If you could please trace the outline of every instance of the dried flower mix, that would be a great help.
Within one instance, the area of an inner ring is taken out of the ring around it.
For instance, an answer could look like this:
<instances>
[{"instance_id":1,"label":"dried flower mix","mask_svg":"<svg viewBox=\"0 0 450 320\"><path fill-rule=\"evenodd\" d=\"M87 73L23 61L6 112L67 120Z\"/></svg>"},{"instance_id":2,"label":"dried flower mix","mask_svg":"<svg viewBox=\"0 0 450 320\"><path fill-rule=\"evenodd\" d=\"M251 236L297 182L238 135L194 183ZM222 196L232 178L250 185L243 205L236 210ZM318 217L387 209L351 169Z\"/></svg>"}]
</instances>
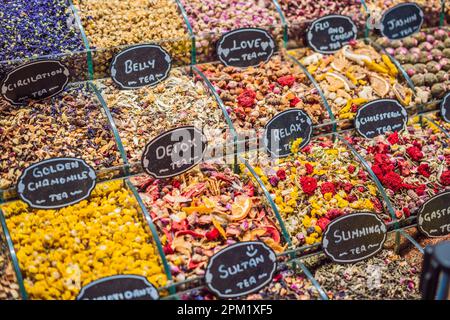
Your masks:
<instances>
[{"instance_id":1,"label":"dried flower mix","mask_svg":"<svg viewBox=\"0 0 450 320\"><path fill-rule=\"evenodd\" d=\"M145 87L134 90L119 90L111 80L97 80L96 84L109 107L129 160L133 162L139 162L145 145L154 137L172 128L187 125L193 125L204 130L205 135L219 132L227 126L222 112L214 98L202 83L189 76L180 69L173 69L168 79L155 87ZM209 141L218 140L218 135L209 136Z\"/></svg>"},{"instance_id":2,"label":"dried flower mix","mask_svg":"<svg viewBox=\"0 0 450 320\"><path fill-rule=\"evenodd\" d=\"M20 298L19 287L14 269L10 258L6 241L1 226L0 229L0 300L14 300Z\"/></svg>"},{"instance_id":3,"label":"dried flower mix","mask_svg":"<svg viewBox=\"0 0 450 320\"><path fill-rule=\"evenodd\" d=\"M54 55L84 50L84 47L80 31L76 26L74 15L66 0L48 0L44 3L40 0L15 0L13 1L2 1L0 4L0 28L2 36L2 44L0 52L0 61L28 58L35 58L45 55Z\"/></svg>"},{"instance_id":4,"label":"dried flower mix","mask_svg":"<svg viewBox=\"0 0 450 320\"><path fill-rule=\"evenodd\" d=\"M288 48L298 47L307 45L306 40L306 31L310 24L317 18L332 14L336 14L349 16L355 23L358 29L359 34L363 34L365 28L366 18L366 14L360 0L347 0L333 1L329 0L305 1L279 0L280 6L288 24L288 36L289 40L288 44Z\"/></svg>"},{"instance_id":5,"label":"dried flower mix","mask_svg":"<svg viewBox=\"0 0 450 320\"><path fill-rule=\"evenodd\" d=\"M118 46L132 45L153 42L157 42L170 53L175 63L183 65L190 63L191 41L189 37L185 23L175 1L169 0L160 0L156 1L142 0L75 0L74 2L78 10L91 49L98 49L93 55L96 77L104 77L109 67L109 62L114 54L121 50Z\"/></svg>"},{"instance_id":6,"label":"dried flower mix","mask_svg":"<svg viewBox=\"0 0 450 320\"><path fill-rule=\"evenodd\" d=\"M131 191L125 187L122 180L97 185L90 198L75 205L58 210L33 210L24 203L19 201L5 204L2 206L24 279L26 291L32 299L74 299L82 287L97 279L118 274L135 274L145 276L156 288L165 285L167 280L157 251L152 239L149 227L146 223L139 206Z\"/></svg>"},{"instance_id":7,"label":"dried flower mix","mask_svg":"<svg viewBox=\"0 0 450 320\"><path fill-rule=\"evenodd\" d=\"M206 64L198 66L212 83L218 92L237 130L262 129L273 116L282 111L292 108L298 108L304 110L311 118L314 124L325 122L330 118L317 91L299 67L289 60L283 58L279 55L274 55L268 63L263 63L256 67L250 67L243 70L238 68L226 67L221 64Z\"/></svg>"},{"instance_id":8,"label":"dried flower mix","mask_svg":"<svg viewBox=\"0 0 450 320\"><path fill-rule=\"evenodd\" d=\"M450 90L450 82L448 72L450 69L450 30L439 28L421 31L411 36L401 40L390 41L385 38L380 38L375 41L386 49L386 51L399 61L416 88L424 92L420 102L425 103L433 99L442 99L445 94Z\"/></svg>"},{"instance_id":9,"label":"dried flower mix","mask_svg":"<svg viewBox=\"0 0 450 320\"><path fill-rule=\"evenodd\" d=\"M53 157L80 157L96 169L114 166L121 163L121 157L116 145L115 138L97 97L88 84L77 84L67 88L64 92L52 98L36 102L32 102L28 105L20 108L11 106L6 100L0 100L0 146L1 162L0 172L1 176L0 188L4 189L12 186L25 168L33 163Z\"/></svg>"},{"instance_id":10,"label":"dried flower mix","mask_svg":"<svg viewBox=\"0 0 450 320\"><path fill-rule=\"evenodd\" d=\"M372 100L385 98L396 99L405 106L410 106L421 101L400 77L398 69L387 55L380 53L373 47L359 40L351 42L333 55L325 55L301 49L292 52L315 78L322 90L334 114L337 119L353 119L359 107Z\"/></svg>"},{"instance_id":11,"label":"dried flower mix","mask_svg":"<svg viewBox=\"0 0 450 320\"><path fill-rule=\"evenodd\" d=\"M375 256L365 261L349 264L343 264L329 263L329 259L320 259L307 264L312 270L315 278L331 299L342 300L361 300L368 299L373 300L410 299L420 299L418 288L419 282L419 271L420 266L416 264L411 264L403 257L395 254L389 250L383 250ZM312 268L308 265L312 263Z\"/></svg>"},{"instance_id":12,"label":"dried flower mix","mask_svg":"<svg viewBox=\"0 0 450 320\"><path fill-rule=\"evenodd\" d=\"M214 1L216 0L180 0L186 12L190 24L196 37L196 49L198 62L209 62L215 60L215 44L223 33L240 28L256 27L266 29L271 32L275 39L281 41L283 29L281 22L281 18L273 2L269 0L254 0L250 1L230 0Z\"/></svg>"},{"instance_id":13,"label":"dried flower mix","mask_svg":"<svg viewBox=\"0 0 450 320\"><path fill-rule=\"evenodd\" d=\"M255 170L269 191L277 206L294 245L313 244L321 241L323 232L330 221L340 216L357 211L367 211L379 213L384 220L389 220L389 215L384 212L384 206L377 188L369 175L351 153L343 144L326 136L314 140L299 152L296 141L292 146L293 154L288 157L279 159L273 164L262 157L256 165Z\"/></svg>"},{"instance_id":14,"label":"dried flower mix","mask_svg":"<svg viewBox=\"0 0 450 320\"><path fill-rule=\"evenodd\" d=\"M182 281L195 275L202 276L209 258L225 246L241 241L262 240L277 253L284 251L285 246L276 219L272 211L263 203L264 199L258 192L257 188L250 179L241 179L228 168L204 163L179 177L168 179L157 179L147 176L133 178L133 182L137 187L141 197L146 205L160 236L175 281Z\"/></svg>"},{"instance_id":15,"label":"dried flower mix","mask_svg":"<svg viewBox=\"0 0 450 320\"><path fill-rule=\"evenodd\" d=\"M370 165L373 171L383 185L394 207L398 219L408 217L416 212L427 199L450 188L450 149L448 145L448 138L442 132L428 128L422 128L418 123L407 127L405 131L382 135L370 140L354 136L348 136L347 139Z\"/></svg>"}]
</instances>

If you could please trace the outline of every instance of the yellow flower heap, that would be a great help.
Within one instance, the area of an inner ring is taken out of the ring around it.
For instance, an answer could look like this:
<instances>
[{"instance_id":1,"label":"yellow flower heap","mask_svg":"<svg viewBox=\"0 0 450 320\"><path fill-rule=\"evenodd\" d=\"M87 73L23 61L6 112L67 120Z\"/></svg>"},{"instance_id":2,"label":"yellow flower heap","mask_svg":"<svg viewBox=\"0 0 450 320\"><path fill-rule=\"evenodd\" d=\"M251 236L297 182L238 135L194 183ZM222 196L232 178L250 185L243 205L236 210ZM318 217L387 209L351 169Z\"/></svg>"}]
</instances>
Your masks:
<instances>
[{"instance_id":1,"label":"yellow flower heap","mask_svg":"<svg viewBox=\"0 0 450 320\"><path fill-rule=\"evenodd\" d=\"M19 201L3 205L2 209L7 219L7 225L12 238L24 280L26 290L32 299L75 299L82 287L99 278L120 274L135 274L144 276L157 287L166 284L166 276L160 262L160 258L151 238L149 229L144 220L138 204L131 191L124 187L122 180L97 185L90 198L75 205L56 210L37 210L29 208L25 203Z\"/></svg>"},{"instance_id":2,"label":"yellow flower heap","mask_svg":"<svg viewBox=\"0 0 450 320\"><path fill-rule=\"evenodd\" d=\"M320 243L322 234L329 222L341 215L357 211L370 211L382 214L383 208L376 185L370 179L367 173L353 157L350 151L342 143L332 141L328 138L321 138L299 151L299 141L295 141L292 145L292 155L282 159L277 159L274 165L262 159L255 170L268 189L279 209L281 215L295 245Z\"/></svg>"}]
</instances>

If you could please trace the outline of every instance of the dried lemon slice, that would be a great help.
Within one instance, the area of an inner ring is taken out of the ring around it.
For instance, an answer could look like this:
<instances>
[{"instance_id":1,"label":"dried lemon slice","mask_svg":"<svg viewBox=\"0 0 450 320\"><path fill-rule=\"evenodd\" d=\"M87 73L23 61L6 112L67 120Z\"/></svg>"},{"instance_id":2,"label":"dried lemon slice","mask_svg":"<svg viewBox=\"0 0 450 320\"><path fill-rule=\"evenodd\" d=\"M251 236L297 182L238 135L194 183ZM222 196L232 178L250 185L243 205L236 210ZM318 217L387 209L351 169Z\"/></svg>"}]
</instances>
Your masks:
<instances>
[{"instance_id":1,"label":"dried lemon slice","mask_svg":"<svg viewBox=\"0 0 450 320\"><path fill-rule=\"evenodd\" d=\"M369 78L370 79L370 83L372 87L376 94L382 98L383 98L388 94L390 90L390 86L388 81L380 76L376 74L371 74Z\"/></svg>"},{"instance_id":2,"label":"dried lemon slice","mask_svg":"<svg viewBox=\"0 0 450 320\"><path fill-rule=\"evenodd\" d=\"M393 86L393 90L397 98L404 106L408 106L410 104L412 95L412 91L410 89L406 88L398 83L395 83Z\"/></svg>"},{"instance_id":3,"label":"dried lemon slice","mask_svg":"<svg viewBox=\"0 0 450 320\"><path fill-rule=\"evenodd\" d=\"M335 70L341 72L346 69L349 65L349 63L347 59L343 56L342 52L338 52L335 56L333 62L331 62L330 66Z\"/></svg>"}]
</instances>

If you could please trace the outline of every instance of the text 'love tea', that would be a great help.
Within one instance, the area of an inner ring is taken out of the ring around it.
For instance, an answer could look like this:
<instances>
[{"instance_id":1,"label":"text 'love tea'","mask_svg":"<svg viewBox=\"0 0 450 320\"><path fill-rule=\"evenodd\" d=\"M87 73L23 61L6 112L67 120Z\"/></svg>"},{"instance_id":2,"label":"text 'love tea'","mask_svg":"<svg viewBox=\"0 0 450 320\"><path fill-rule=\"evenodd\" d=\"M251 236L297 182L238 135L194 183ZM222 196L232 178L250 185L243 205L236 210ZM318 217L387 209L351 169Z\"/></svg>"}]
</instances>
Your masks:
<instances>
[{"instance_id":1,"label":"text 'love tea'","mask_svg":"<svg viewBox=\"0 0 450 320\"><path fill-rule=\"evenodd\" d=\"M227 66L240 67L244 68L246 67L255 66L262 62L268 62L275 50L275 42L272 36L265 30L256 28L240 28L224 34L218 42L216 50L219 60Z\"/></svg>"}]
</instances>

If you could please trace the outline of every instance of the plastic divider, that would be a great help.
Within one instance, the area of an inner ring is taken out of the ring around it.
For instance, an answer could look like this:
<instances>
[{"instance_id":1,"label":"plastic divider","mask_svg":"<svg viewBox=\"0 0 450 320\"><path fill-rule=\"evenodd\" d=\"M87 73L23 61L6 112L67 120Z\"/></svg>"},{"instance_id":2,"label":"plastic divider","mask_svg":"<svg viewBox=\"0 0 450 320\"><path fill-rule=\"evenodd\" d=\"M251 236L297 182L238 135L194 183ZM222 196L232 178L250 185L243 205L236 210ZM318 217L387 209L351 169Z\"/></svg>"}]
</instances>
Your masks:
<instances>
[{"instance_id":1,"label":"plastic divider","mask_svg":"<svg viewBox=\"0 0 450 320\"><path fill-rule=\"evenodd\" d=\"M424 250L422 246L413 238L407 233L403 230L399 230L399 233L413 244L420 252L420 253L424 254Z\"/></svg>"},{"instance_id":2,"label":"plastic divider","mask_svg":"<svg viewBox=\"0 0 450 320\"><path fill-rule=\"evenodd\" d=\"M327 101L321 88L314 78L308 71L303 64L302 64L293 56L289 54L288 55L288 56L293 62L299 66L314 86L318 92L321 97L325 107L329 115L331 123L333 123L333 132L336 132L336 120L332 111Z\"/></svg>"},{"instance_id":3,"label":"plastic divider","mask_svg":"<svg viewBox=\"0 0 450 320\"><path fill-rule=\"evenodd\" d=\"M446 135L446 137L450 139L450 132L434 121L431 117L427 116L422 116L425 117L425 120L431 123L431 124L435 126L442 132Z\"/></svg>"},{"instance_id":4,"label":"plastic divider","mask_svg":"<svg viewBox=\"0 0 450 320\"><path fill-rule=\"evenodd\" d=\"M2 209L0 207L0 221L7 244L11 260L16 276L19 287L22 300L28 300L28 295L25 288L22 274L16 254L14 247L6 222ZM0 199L0 205L2 202Z\"/></svg>"},{"instance_id":5,"label":"plastic divider","mask_svg":"<svg viewBox=\"0 0 450 320\"><path fill-rule=\"evenodd\" d=\"M86 34L79 15L78 10L74 5L72 0L68 0L76 21L78 27L81 33L82 39L84 44L87 51L87 57L88 69L89 79L93 79L94 76L93 63L92 55L88 39L87 38Z\"/></svg>"},{"instance_id":6,"label":"plastic divider","mask_svg":"<svg viewBox=\"0 0 450 320\"><path fill-rule=\"evenodd\" d=\"M310 271L300 260L295 260L297 261L293 261L294 265L298 265L307 277L316 288L322 300L329 300L329 299L327 295L316 279L314 277Z\"/></svg>"},{"instance_id":7,"label":"plastic divider","mask_svg":"<svg viewBox=\"0 0 450 320\"><path fill-rule=\"evenodd\" d=\"M136 189L130 181L126 178L125 182L127 186L132 192L138 202L139 206L140 206L145 218L148 225L151 231L153 240L155 243L159 252L163 265L166 275L169 281L172 281L171 271L164 253L163 248L155 227L149 214L140 196ZM169 291L172 295L173 291L173 288L169 288Z\"/></svg>"},{"instance_id":8,"label":"plastic divider","mask_svg":"<svg viewBox=\"0 0 450 320\"><path fill-rule=\"evenodd\" d=\"M98 98L107 117L110 126L114 134L115 140L125 166L129 165L127 157L122 141L118 132L117 127L112 116L105 100L94 83L90 81L88 83L89 85L96 94ZM126 172L128 173L128 167L125 167Z\"/></svg>"},{"instance_id":9,"label":"plastic divider","mask_svg":"<svg viewBox=\"0 0 450 320\"><path fill-rule=\"evenodd\" d=\"M288 44L288 30L289 26L287 22L284 14L278 1L279 0L273 0L273 2L280 16L283 28L283 42L284 48L287 48Z\"/></svg>"},{"instance_id":10,"label":"plastic divider","mask_svg":"<svg viewBox=\"0 0 450 320\"><path fill-rule=\"evenodd\" d=\"M250 172L255 180L257 180L258 183L263 191L264 194L271 207L275 214L279 224L282 231L283 236L288 244L289 248L292 245L291 238L285 227L284 222L280 214L276 205L271 197L269 192L262 181L256 173L252 166L248 163L248 161L239 156L239 160L243 163Z\"/></svg>"},{"instance_id":11,"label":"plastic divider","mask_svg":"<svg viewBox=\"0 0 450 320\"><path fill-rule=\"evenodd\" d=\"M180 11L184 21L188 30L188 32L191 38L191 46L192 44L191 53L191 65L195 65L196 63L196 40L192 27L190 23L185 9L181 2L179 0L175 0L176 3Z\"/></svg>"}]
</instances>

